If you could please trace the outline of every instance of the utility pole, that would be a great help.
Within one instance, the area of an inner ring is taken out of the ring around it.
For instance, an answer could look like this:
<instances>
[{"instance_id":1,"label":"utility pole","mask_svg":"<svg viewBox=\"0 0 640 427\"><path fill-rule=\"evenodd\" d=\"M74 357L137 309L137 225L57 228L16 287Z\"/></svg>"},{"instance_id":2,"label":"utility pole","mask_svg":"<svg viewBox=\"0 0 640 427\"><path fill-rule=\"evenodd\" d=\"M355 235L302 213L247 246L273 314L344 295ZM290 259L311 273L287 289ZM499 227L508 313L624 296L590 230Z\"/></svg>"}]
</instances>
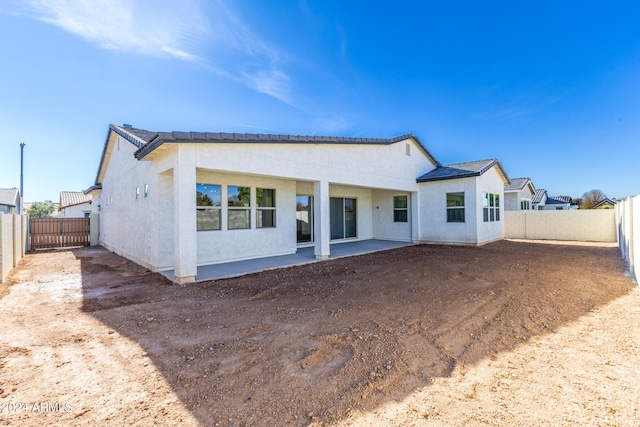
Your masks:
<instances>
[{"instance_id":1,"label":"utility pole","mask_svg":"<svg viewBox=\"0 0 640 427\"><path fill-rule=\"evenodd\" d=\"M21 149L21 155L20 176L20 200L19 213L23 215L24 201L23 179L23 172L24 148L26 144L23 141L20 145Z\"/></svg>"}]
</instances>

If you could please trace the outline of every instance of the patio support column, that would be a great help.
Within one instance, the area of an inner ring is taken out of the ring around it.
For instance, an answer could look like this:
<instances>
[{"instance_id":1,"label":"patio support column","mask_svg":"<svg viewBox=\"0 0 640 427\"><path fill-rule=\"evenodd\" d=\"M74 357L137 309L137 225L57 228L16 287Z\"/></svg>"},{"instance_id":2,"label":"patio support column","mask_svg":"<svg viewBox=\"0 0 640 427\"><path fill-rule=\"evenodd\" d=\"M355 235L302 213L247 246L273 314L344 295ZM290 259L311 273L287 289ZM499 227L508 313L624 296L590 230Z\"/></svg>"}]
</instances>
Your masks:
<instances>
[{"instance_id":1,"label":"patio support column","mask_svg":"<svg viewBox=\"0 0 640 427\"><path fill-rule=\"evenodd\" d=\"M176 162L174 166L173 180L174 208L174 269L175 281L179 284L194 283L197 271L197 238L196 215L196 182L195 149L194 144L177 144Z\"/></svg>"},{"instance_id":2,"label":"patio support column","mask_svg":"<svg viewBox=\"0 0 640 427\"><path fill-rule=\"evenodd\" d=\"M421 219L420 214L419 193L416 191L410 193L410 204L411 226L411 231L412 240L415 244L420 240L421 232Z\"/></svg>"},{"instance_id":3,"label":"patio support column","mask_svg":"<svg viewBox=\"0 0 640 427\"><path fill-rule=\"evenodd\" d=\"M317 259L328 260L330 253L330 212L329 181L319 181L314 183L314 254Z\"/></svg>"}]
</instances>

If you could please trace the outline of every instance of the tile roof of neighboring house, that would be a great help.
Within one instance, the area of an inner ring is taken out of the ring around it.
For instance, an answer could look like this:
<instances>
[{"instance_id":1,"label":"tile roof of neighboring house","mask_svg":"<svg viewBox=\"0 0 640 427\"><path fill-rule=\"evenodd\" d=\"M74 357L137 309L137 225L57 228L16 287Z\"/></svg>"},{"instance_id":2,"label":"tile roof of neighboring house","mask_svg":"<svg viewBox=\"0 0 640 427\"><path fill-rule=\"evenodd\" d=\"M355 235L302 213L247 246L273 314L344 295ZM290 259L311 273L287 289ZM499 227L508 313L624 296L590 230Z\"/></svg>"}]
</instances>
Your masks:
<instances>
[{"instance_id":1,"label":"tile roof of neighboring house","mask_svg":"<svg viewBox=\"0 0 640 427\"><path fill-rule=\"evenodd\" d=\"M534 194L531 201L533 203L540 203L543 199L547 192L545 189L537 189Z\"/></svg>"},{"instance_id":2,"label":"tile roof of neighboring house","mask_svg":"<svg viewBox=\"0 0 640 427\"><path fill-rule=\"evenodd\" d=\"M19 202L19 190L14 188L15 189L8 189L0 188L0 205L3 205L17 207Z\"/></svg>"},{"instance_id":3,"label":"tile roof of neighboring house","mask_svg":"<svg viewBox=\"0 0 640 427\"><path fill-rule=\"evenodd\" d=\"M489 160L484 160L460 163L437 167L437 168L423 175L417 179L417 182L426 182L453 179L478 176L483 174L494 166L497 166L498 169L502 174L507 182L510 182L508 176L497 159L487 159Z\"/></svg>"},{"instance_id":4,"label":"tile roof of neighboring house","mask_svg":"<svg viewBox=\"0 0 640 427\"><path fill-rule=\"evenodd\" d=\"M556 196L552 197L548 197L546 203L547 204L568 204L571 202L571 198L568 196Z\"/></svg>"},{"instance_id":5,"label":"tile roof of neighboring house","mask_svg":"<svg viewBox=\"0 0 640 427\"><path fill-rule=\"evenodd\" d=\"M91 203L92 199L92 196L86 195L82 192L77 192L62 191L60 194L60 205L59 209L65 209L65 208L85 203Z\"/></svg>"},{"instance_id":6,"label":"tile roof of neighboring house","mask_svg":"<svg viewBox=\"0 0 640 427\"><path fill-rule=\"evenodd\" d=\"M505 185L504 190L505 192L512 191L517 191L521 190L526 186L529 181L530 183L530 178L524 177L526 178L511 178L510 180L510 184Z\"/></svg>"},{"instance_id":7,"label":"tile roof of neighboring house","mask_svg":"<svg viewBox=\"0 0 640 427\"><path fill-rule=\"evenodd\" d=\"M372 138L298 135L282 134L261 134L239 133L209 132L156 132L134 128L129 125L120 126L112 124L108 128L140 148L136 153L136 158L141 159L164 143L178 143L182 142L201 143L258 143L337 144L388 145L408 139L413 139L430 160L437 166L442 165L414 134L407 134L389 138Z\"/></svg>"}]
</instances>

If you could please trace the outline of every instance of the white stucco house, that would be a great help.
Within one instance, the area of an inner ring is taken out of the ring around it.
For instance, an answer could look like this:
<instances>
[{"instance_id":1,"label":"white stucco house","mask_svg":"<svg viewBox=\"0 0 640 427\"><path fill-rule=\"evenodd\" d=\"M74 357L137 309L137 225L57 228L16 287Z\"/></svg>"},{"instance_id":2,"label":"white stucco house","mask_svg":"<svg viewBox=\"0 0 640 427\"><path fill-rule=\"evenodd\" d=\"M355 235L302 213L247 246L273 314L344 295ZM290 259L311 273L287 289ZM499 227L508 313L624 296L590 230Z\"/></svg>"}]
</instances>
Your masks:
<instances>
[{"instance_id":1,"label":"white stucco house","mask_svg":"<svg viewBox=\"0 0 640 427\"><path fill-rule=\"evenodd\" d=\"M537 189L534 194L532 200L532 205L534 210L569 210L570 208L571 198L568 196L559 196L549 197L545 189Z\"/></svg>"},{"instance_id":2,"label":"white stucco house","mask_svg":"<svg viewBox=\"0 0 640 427\"><path fill-rule=\"evenodd\" d=\"M536 190L530 178L526 177L524 178L511 178L509 184L505 185L504 190L504 195L505 199L504 208L506 210L532 210L533 208L532 199L536 192Z\"/></svg>"},{"instance_id":3,"label":"white stucco house","mask_svg":"<svg viewBox=\"0 0 640 427\"><path fill-rule=\"evenodd\" d=\"M59 216L63 218L88 218L92 212L92 196L83 192L60 191Z\"/></svg>"},{"instance_id":4,"label":"white stucco house","mask_svg":"<svg viewBox=\"0 0 640 427\"><path fill-rule=\"evenodd\" d=\"M300 246L313 246L316 259L327 259L330 254L330 244L358 240L378 239L411 242L480 245L504 238L502 206L504 187L510 180L499 162L494 159L443 166L415 135L408 134L392 138L362 138L197 132L153 132L126 125L110 125L94 185L84 193L94 196L93 211L100 213L100 242L107 248L155 271L173 270L177 283L194 282L198 266L295 253Z\"/></svg>"}]
</instances>

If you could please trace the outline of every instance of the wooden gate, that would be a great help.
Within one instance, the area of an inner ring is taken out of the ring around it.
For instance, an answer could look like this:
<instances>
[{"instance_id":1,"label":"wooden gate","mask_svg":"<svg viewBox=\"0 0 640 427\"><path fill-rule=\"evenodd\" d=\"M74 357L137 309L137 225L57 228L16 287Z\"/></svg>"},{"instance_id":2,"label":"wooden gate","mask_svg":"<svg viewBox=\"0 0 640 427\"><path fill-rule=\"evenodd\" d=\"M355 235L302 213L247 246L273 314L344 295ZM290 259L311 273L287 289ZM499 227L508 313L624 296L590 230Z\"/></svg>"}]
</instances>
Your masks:
<instances>
[{"instance_id":1,"label":"wooden gate","mask_svg":"<svg viewBox=\"0 0 640 427\"><path fill-rule=\"evenodd\" d=\"M85 246L90 245L89 218L30 218L30 246L31 250L40 249Z\"/></svg>"}]
</instances>

